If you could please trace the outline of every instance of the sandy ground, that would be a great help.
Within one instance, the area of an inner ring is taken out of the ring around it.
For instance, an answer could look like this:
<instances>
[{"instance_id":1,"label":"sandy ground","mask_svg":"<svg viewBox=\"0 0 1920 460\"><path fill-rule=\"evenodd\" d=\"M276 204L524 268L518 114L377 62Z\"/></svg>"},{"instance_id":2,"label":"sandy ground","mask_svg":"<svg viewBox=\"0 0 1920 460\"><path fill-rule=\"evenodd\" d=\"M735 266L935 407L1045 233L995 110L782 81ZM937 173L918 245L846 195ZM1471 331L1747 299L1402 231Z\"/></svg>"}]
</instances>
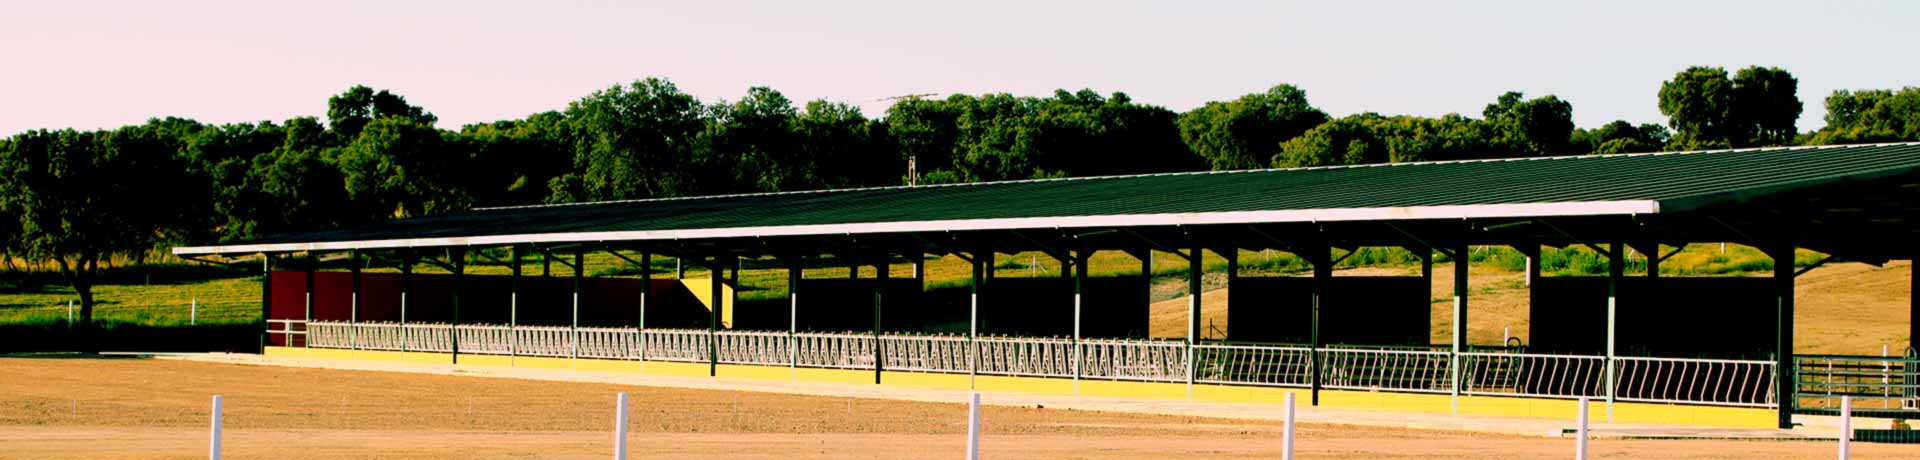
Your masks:
<instances>
[{"instance_id":1,"label":"sandy ground","mask_svg":"<svg viewBox=\"0 0 1920 460\"><path fill-rule=\"evenodd\" d=\"M1880 355L1884 344L1897 356L1908 342L1912 262L1895 261L1879 267L1856 263L1837 263L1816 268L1796 279L1796 352L1810 354ZM1470 298L1469 345L1499 345L1505 332L1530 343L1529 301L1523 273L1476 268L1469 276L1473 289ZM1449 343L1452 320L1452 291L1451 264L1436 264L1431 306L1432 344ZM1183 338L1188 300L1180 298L1153 303L1151 329L1153 337ZM1203 331L1209 339L1221 338L1229 326L1231 303L1229 288L1206 291L1202 298ZM1335 276L1406 275L1404 271L1372 268L1338 271Z\"/></svg>"},{"instance_id":2,"label":"sandy ground","mask_svg":"<svg viewBox=\"0 0 1920 460\"><path fill-rule=\"evenodd\" d=\"M632 449L635 458L824 459L959 458L963 452L964 407L957 404L383 372L275 367L151 359L0 358L0 458L45 459L205 458L208 395L225 394L228 458L329 459L605 458L609 455L612 395L622 390L633 394ZM987 407L982 451L990 458L1278 458L1280 423L1273 422L1016 407ZM1564 439L1389 428L1302 424L1299 435L1300 457L1343 459L1398 458L1567 458L1573 441ZM1596 440L1594 458L1795 459L1833 458L1831 442L1771 441L1654 441ZM1914 458L1920 447L1856 444L1856 458Z\"/></svg>"}]
</instances>

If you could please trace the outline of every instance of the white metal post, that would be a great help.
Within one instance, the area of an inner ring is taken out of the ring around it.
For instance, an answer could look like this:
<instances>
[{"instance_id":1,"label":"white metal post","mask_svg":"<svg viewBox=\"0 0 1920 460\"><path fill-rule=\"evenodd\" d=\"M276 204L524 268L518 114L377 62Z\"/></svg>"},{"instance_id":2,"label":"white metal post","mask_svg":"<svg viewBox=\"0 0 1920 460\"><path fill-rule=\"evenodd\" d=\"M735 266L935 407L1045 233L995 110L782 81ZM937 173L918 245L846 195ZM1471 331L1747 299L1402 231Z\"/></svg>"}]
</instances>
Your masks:
<instances>
[{"instance_id":1,"label":"white metal post","mask_svg":"<svg viewBox=\"0 0 1920 460\"><path fill-rule=\"evenodd\" d=\"M197 325L197 298L190 299L190 325Z\"/></svg>"},{"instance_id":2,"label":"white metal post","mask_svg":"<svg viewBox=\"0 0 1920 460\"><path fill-rule=\"evenodd\" d=\"M628 395L624 392L620 392L617 397L616 416L614 431L614 460L627 460Z\"/></svg>"},{"instance_id":3,"label":"white metal post","mask_svg":"<svg viewBox=\"0 0 1920 460\"><path fill-rule=\"evenodd\" d=\"M1296 429L1296 420L1295 415L1296 401L1296 395L1291 392L1285 393L1285 407L1282 446L1282 460L1292 460L1294 457L1294 444Z\"/></svg>"},{"instance_id":4,"label":"white metal post","mask_svg":"<svg viewBox=\"0 0 1920 460\"><path fill-rule=\"evenodd\" d=\"M1851 396L1842 396L1840 406L1840 432L1838 438L1838 460L1848 460L1850 457L1850 439L1852 434L1851 421Z\"/></svg>"},{"instance_id":5,"label":"white metal post","mask_svg":"<svg viewBox=\"0 0 1920 460\"><path fill-rule=\"evenodd\" d=\"M210 431L209 456L210 460L220 460L222 452L222 444L221 440L223 400L222 395L213 395L212 400Z\"/></svg>"},{"instance_id":6,"label":"white metal post","mask_svg":"<svg viewBox=\"0 0 1920 460\"><path fill-rule=\"evenodd\" d=\"M67 324L71 327L73 323L74 312L73 311L73 301L69 300L67 304Z\"/></svg>"},{"instance_id":7,"label":"white metal post","mask_svg":"<svg viewBox=\"0 0 1920 460\"><path fill-rule=\"evenodd\" d=\"M1577 433L1575 460L1586 460L1588 457L1588 434L1590 405L1588 396L1579 398Z\"/></svg>"},{"instance_id":8,"label":"white metal post","mask_svg":"<svg viewBox=\"0 0 1920 460\"><path fill-rule=\"evenodd\" d=\"M980 395L977 391L971 394L969 407L968 434L966 457L967 460L979 460L980 406Z\"/></svg>"}]
</instances>

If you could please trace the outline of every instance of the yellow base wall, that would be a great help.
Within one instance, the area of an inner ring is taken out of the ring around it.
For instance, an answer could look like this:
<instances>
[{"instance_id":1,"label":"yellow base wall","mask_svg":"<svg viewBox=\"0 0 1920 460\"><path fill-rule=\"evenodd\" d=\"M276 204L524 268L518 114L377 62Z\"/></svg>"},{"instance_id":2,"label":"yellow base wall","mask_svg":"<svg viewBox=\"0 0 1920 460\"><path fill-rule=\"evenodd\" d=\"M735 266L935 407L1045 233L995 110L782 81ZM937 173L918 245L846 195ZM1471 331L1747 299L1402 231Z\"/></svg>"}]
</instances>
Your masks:
<instances>
[{"instance_id":1,"label":"yellow base wall","mask_svg":"<svg viewBox=\"0 0 1920 460\"><path fill-rule=\"evenodd\" d=\"M886 371L881 374L884 384L930 388L1070 395L1075 394L1139 399L1192 400L1238 403L1281 404L1288 393L1295 393L1298 404L1310 404L1310 392L1305 389L1195 384L1191 388L1181 383L1103 381L1032 377L1019 377ZM1613 405L1612 421L1621 422L1752 428L1773 428L1777 415L1772 409L1693 406L1620 402ZM484 355L460 355L458 366L479 366L577 370L603 372L633 372L664 376L703 377L710 375L708 363L663 362ZM1419 394L1334 390L1322 390L1319 404L1329 407L1441 413L1454 413L1454 399L1444 394ZM1481 396L1458 397L1459 415L1470 415L1570 419L1577 415L1577 400ZM722 364L711 370L720 377L778 381L797 381L872 385L875 374L869 370L794 368L775 366ZM439 353L268 347L265 356L436 364L452 364L451 355ZM1596 420L1607 420L1607 403L1590 401L1590 412Z\"/></svg>"}]
</instances>

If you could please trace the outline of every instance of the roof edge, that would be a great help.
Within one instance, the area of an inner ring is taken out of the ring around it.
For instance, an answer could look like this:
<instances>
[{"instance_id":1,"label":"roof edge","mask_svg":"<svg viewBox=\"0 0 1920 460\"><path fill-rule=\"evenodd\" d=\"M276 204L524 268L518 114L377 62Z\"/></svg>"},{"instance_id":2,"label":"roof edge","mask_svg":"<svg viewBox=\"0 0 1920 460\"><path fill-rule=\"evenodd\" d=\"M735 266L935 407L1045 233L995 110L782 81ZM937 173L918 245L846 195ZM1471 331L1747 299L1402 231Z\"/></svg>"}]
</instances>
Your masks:
<instances>
[{"instance_id":1,"label":"roof edge","mask_svg":"<svg viewBox=\"0 0 1920 460\"><path fill-rule=\"evenodd\" d=\"M734 238L751 237L830 235L1063 228L1093 228L1316 222L1345 222L1493 218L1659 214L1660 202L1652 200L1613 201L1557 202L1432 206L1284 210L1002 218L822 224L720 228L528 234L293 243L279 243L174 247L171 252L176 255L201 255L452 246L494 246L525 243L562 243Z\"/></svg>"}]
</instances>

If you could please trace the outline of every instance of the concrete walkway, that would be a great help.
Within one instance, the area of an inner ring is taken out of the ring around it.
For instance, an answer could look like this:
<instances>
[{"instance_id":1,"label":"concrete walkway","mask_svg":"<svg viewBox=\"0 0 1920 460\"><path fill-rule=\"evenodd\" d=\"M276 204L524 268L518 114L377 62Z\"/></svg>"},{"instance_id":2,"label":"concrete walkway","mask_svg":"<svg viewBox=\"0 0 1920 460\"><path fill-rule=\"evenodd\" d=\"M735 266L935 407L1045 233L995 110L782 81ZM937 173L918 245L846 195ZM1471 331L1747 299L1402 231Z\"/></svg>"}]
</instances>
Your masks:
<instances>
[{"instance_id":1,"label":"concrete walkway","mask_svg":"<svg viewBox=\"0 0 1920 460\"><path fill-rule=\"evenodd\" d=\"M761 380L717 377L680 377L646 374L384 362L262 356L251 354L210 353L206 354L155 354L155 358L204 362L483 377L773 393L951 403L965 403L968 391L897 386ZM1550 437L1572 437L1575 420L1479 416L1457 416L1419 412L1317 407L1307 405L1304 398L1298 401L1297 417L1301 423L1350 425ZM1253 420L1284 420L1284 408L1278 404L1260 404L1126 399L1106 397L1005 392L982 392L982 404L991 405ZM1605 414L1597 413L1589 431L1597 438L1634 439L1744 439L1767 440L1836 440L1839 432L1837 417L1796 416L1802 426L1794 430L1723 428L1601 422ZM1883 424L1869 419L1856 419L1857 428Z\"/></svg>"}]
</instances>

